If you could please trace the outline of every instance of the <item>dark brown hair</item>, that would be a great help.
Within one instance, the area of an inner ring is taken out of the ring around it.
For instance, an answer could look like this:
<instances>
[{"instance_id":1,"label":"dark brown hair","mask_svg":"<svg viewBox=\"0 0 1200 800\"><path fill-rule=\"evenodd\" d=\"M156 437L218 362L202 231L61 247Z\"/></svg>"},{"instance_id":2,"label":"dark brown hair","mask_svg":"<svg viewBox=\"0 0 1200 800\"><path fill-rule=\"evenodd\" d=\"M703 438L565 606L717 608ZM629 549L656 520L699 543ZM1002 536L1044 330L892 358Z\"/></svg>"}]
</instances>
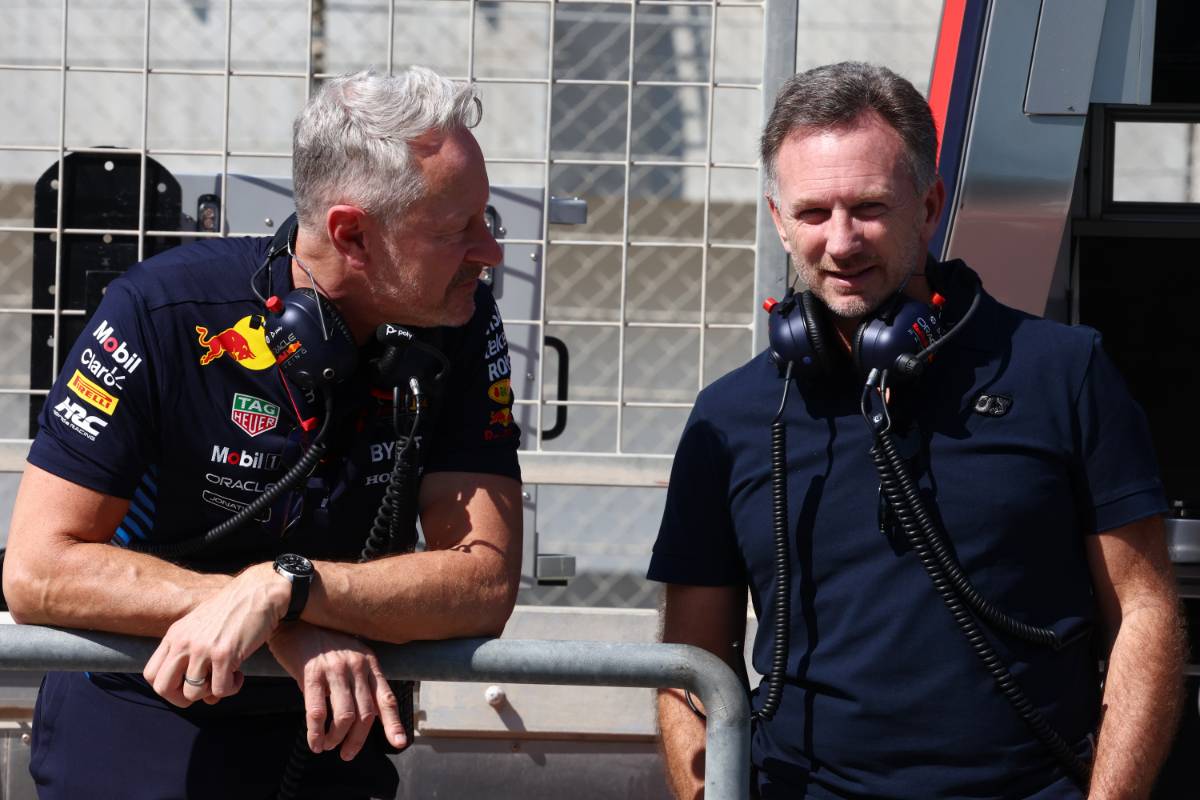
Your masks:
<instances>
[{"instance_id":1,"label":"dark brown hair","mask_svg":"<svg viewBox=\"0 0 1200 800\"><path fill-rule=\"evenodd\" d=\"M899 134L905 145L909 169L918 191L923 191L932 184L936 176L937 134L931 111L925 99L910 82L885 67L858 62L842 62L812 69L789 78L781 88L761 138L760 150L768 196L776 197L778 190L776 163L778 152L785 140L797 130L825 131L849 127L865 113L874 112Z\"/></svg>"}]
</instances>

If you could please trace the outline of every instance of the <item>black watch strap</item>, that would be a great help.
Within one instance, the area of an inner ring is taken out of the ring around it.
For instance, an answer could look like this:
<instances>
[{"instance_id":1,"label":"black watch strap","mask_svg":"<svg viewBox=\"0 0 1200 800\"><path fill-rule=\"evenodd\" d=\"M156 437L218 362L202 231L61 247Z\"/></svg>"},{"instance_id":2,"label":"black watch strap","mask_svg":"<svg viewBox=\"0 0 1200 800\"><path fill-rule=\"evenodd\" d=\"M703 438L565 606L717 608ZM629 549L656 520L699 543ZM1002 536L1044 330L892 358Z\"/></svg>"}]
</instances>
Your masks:
<instances>
[{"instance_id":1,"label":"black watch strap","mask_svg":"<svg viewBox=\"0 0 1200 800\"><path fill-rule=\"evenodd\" d=\"M291 554L282 554L276 560L274 566L276 572L291 582L291 594L289 604L283 621L293 621L299 619L308 599L310 588L315 571L310 561L304 557Z\"/></svg>"},{"instance_id":2,"label":"black watch strap","mask_svg":"<svg viewBox=\"0 0 1200 800\"><path fill-rule=\"evenodd\" d=\"M308 599L311 577L303 578L291 577L292 590L289 605L283 621L293 621L299 619Z\"/></svg>"}]
</instances>

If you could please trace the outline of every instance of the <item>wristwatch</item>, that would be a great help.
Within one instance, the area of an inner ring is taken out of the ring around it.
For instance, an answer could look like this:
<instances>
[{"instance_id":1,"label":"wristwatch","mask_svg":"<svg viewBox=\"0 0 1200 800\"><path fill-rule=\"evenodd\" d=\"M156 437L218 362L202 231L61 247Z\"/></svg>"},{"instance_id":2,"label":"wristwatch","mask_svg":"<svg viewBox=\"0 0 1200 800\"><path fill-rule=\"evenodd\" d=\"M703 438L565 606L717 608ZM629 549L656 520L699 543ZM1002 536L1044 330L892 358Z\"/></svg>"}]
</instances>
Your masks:
<instances>
[{"instance_id":1,"label":"wristwatch","mask_svg":"<svg viewBox=\"0 0 1200 800\"><path fill-rule=\"evenodd\" d=\"M300 555L289 553L278 555L274 563L274 570L291 583L291 596L288 608L282 621L293 621L299 619L308 598L309 590L315 574L315 570L310 560Z\"/></svg>"}]
</instances>

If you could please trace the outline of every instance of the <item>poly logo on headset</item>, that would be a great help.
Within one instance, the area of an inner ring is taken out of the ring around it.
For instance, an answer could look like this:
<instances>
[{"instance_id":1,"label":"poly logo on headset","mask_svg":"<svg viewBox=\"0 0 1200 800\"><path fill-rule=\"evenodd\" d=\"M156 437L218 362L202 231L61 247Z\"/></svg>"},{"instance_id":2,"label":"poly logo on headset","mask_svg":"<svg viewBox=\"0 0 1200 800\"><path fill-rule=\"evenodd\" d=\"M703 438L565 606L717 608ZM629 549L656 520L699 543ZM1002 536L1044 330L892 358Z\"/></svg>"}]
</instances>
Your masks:
<instances>
[{"instance_id":1,"label":"poly logo on headset","mask_svg":"<svg viewBox=\"0 0 1200 800\"><path fill-rule=\"evenodd\" d=\"M206 349L200 359L200 365L205 366L226 355L243 367L255 371L267 369L275 364L275 360L266 342L263 315L247 315L239 320L231 327L209 336L207 326L195 325L199 346Z\"/></svg>"}]
</instances>

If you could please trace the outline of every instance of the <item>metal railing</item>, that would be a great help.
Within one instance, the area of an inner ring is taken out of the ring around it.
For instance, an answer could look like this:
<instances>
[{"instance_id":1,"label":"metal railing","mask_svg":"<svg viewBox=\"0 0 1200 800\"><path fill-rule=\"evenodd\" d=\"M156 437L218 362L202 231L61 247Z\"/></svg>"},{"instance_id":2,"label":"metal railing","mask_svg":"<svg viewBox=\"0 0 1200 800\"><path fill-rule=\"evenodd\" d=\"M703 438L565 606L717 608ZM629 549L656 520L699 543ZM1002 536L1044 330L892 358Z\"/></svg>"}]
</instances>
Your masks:
<instances>
[{"instance_id":1,"label":"metal railing","mask_svg":"<svg viewBox=\"0 0 1200 800\"><path fill-rule=\"evenodd\" d=\"M372 644L383 670L391 679L440 680L688 689L702 700L707 716L705 771L705 797L709 800L747 800L749 789L749 703L740 681L725 663L706 651L689 645L569 641L459 639L401 645ZM0 625L0 671L29 670L140 672L157 645L157 640L106 633L77 631L29 625ZM264 648L250 657L241 667L247 675L285 677L286 673Z\"/></svg>"}]
</instances>

